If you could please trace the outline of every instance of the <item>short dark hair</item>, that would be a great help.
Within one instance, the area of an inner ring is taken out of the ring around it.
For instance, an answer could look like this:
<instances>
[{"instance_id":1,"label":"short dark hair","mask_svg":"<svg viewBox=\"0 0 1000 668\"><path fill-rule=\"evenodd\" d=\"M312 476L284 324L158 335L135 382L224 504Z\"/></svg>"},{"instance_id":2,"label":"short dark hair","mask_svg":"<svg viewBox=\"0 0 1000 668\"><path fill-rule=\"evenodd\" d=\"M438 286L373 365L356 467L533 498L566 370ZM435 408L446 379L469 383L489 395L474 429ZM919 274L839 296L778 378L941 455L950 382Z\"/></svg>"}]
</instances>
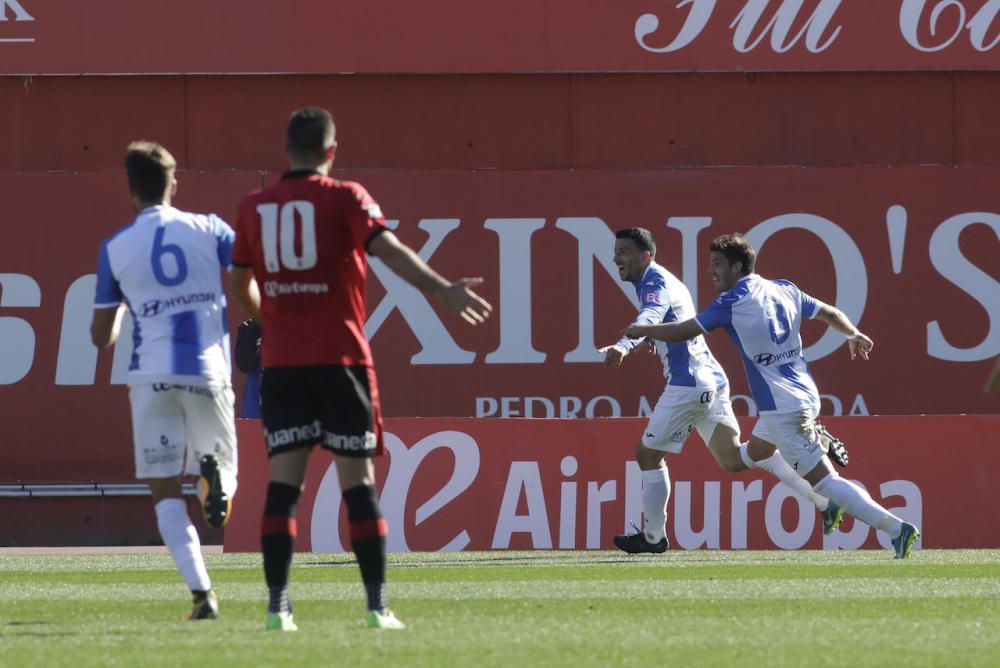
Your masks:
<instances>
[{"instance_id":1,"label":"short dark hair","mask_svg":"<svg viewBox=\"0 0 1000 668\"><path fill-rule=\"evenodd\" d=\"M293 112L288 123L286 149L294 157L310 159L320 159L325 151L335 143L335 126L331 113L325 109L318 107L304 107Z\"/></svg>"},{"instance_id":2,"label":"short dark hair","mask_svg":"<svg viewBox=\"0 0 1000 668\"><path fill-rule=\"evenodd\" d=\"M648 251L655 257L656 251L656 243L650 231L644 228L635 227L618 230L615 234L615 239L628 239L632 241L640 251Z\"/></svg>"},{"instance_id":3,"label":"short dark hair","mask_svg":"<svg viewBox=\"0 0 1000 668\"><path fill-rule=\"evenodd\" d=\"M749 242L740 233L732 233L719 236L710 243L710 251L723 253L730 265L741 261L743 268L743 272L748 275L755 271L756 252Z\"/></svg>"},{"instance_id":4,"label":"short dark hair","mask_svg":"<svg viewBox=\"0 0 1000 668\"><path fill-rule=\"evenodd\" d=\"M132 193L144 202L159 202L163 200L173 181L176 165L174 157L161 145L153 141L139 140L129 144L125 159L125 166L128 178L129 187Z\"/></svg>"}]
</instances>

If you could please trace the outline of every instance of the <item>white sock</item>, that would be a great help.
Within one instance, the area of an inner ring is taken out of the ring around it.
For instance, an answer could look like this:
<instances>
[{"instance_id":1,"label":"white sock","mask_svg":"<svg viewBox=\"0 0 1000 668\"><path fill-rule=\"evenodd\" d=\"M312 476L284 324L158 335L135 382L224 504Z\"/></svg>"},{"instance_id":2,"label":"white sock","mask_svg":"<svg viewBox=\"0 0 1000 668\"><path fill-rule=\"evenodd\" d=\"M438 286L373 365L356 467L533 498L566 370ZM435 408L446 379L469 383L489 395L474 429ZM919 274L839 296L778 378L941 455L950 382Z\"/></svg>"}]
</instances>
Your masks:
<instances>
[{"instance_id":1,"label":"white sock","mask_svg":"<svg viewBox=\"0 0 1000 668\"><path fill-rule=\"evenodd\" d=\"M671 491L671 486L668 469L664 465L657 469L641 471L642 481L642 502L645 521L644 532L648 542L657 543L664 538L664 528L666 516L666 507Z\"/></svg>"},{"instance_id":2,"label":"white sock","mask_svg":"<svg viewBox=\"0 0 1000 668\"><path fill-rule=\"evenodd\" d=\"M190 590L208 591L212 587L203 559L198 534L189 517L185 501L178 498L165 498L158 502L155 507L159 531L174 560L175 564Z\"/></svg>"},{"instance_id":3,"label":"white sock","mask_svg":"<svg viewBox=\"0 0 1000 668\"><path fill-rule=\"evenodd\" d=\"M777 450L769 458L754 462L754 466L775 476L793 490L798 495L808 499L822 512L828 508L828 499L814 491L811 485L794 470L781 455Z\"/></svg>"},{"instance_id":4,"label":"white sock","mask_svg":"<svg viewBox=\"0 0 1000 668\"><path fill-rule=\"evenodd\" d=\"M865 489L848 480L844 479L835 472L828 475L815 486L816 491L831 499L843 508L845 512L868 525L886 532L893 538L898 537L901 531L902 520L891 513L872 499Z\"/></svg>"}]
</instances>

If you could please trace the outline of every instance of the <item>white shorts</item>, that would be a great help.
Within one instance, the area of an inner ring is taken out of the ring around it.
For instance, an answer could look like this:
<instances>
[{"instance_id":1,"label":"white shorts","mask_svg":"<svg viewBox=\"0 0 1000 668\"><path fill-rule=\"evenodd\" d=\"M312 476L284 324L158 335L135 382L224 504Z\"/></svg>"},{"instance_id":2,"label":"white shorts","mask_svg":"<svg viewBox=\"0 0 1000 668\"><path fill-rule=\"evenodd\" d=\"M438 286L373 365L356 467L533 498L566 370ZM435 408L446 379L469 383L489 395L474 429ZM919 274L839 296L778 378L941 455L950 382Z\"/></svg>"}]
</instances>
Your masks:
<instances>
[{"instance_id":1,"label":"white shorts","mask_svg":"<svg viewBox=\"0 0 1000 668\"><path fill-rule=\"evenodd\" d=\"M156 383L130 386L130 395L135 451L136 477L140 479L174 477L187 474L200 475L200 458L207 454L215 454L224 477L235 480L237 469L237 454L234 417L234 394L231 388L216 390L198 386Z\"/></svg>"},{"instance_id":2,"label":"white shorts","mask_svg":"<svg viewBox=\"0 0 1000 668\"><path fill-rule=\"evenodd\" d=\"M680 453L690 433L696 429L707 446L717 424L724 424L734 429L738 436L739 426L732 409L727 384L716 390L671 386L667 386L655 407L642 437L642 443L645 447L674 454Z\"/></svg>"},{"instance_id":3,"label":"white shorts","mask_svg":"<svg viewBox=\"0 0 1000 668\"><path fill-rule=\"evenodd\" d=\"M818 414L815 410L805 409L801 412L789 413L761 413L751 434L775 445L785 460L801 475L805 475L814 468L825 454L815 428L815 420Z\"/></svg>"}]
</instances>

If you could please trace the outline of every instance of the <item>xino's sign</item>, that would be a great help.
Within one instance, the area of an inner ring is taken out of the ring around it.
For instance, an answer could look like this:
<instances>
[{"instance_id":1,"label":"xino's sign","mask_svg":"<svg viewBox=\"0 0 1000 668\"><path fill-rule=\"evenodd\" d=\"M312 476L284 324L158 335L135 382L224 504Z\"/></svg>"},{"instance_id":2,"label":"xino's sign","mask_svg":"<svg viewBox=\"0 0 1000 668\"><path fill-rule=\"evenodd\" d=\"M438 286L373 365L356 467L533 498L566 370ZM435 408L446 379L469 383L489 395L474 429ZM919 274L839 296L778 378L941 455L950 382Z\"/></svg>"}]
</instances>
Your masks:
<instances>
[{"instance_id":1,"label":"xino's sign","mask_svg":"<svg viewBox=\"0 0 1000 668\"><path fill-rule=\"evenodd\" d=\"M0 0L0 44L34 43L35 39L32 32L35 19L19 0Z\"/></svg>"}]
</instances>

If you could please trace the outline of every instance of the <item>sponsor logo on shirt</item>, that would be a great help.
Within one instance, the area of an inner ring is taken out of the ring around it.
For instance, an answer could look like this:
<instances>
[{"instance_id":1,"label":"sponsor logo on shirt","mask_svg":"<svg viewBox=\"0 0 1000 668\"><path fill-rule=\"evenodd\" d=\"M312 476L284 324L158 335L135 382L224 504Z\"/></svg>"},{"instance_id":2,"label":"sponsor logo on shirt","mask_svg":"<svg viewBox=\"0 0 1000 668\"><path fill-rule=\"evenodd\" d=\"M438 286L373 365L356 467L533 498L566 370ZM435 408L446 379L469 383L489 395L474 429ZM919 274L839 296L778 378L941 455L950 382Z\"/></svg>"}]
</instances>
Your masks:
<instances>
[{"instance_id":1,"label":"sponsor logo on shirt","mask_svg":"<svg viewBox=\"0 0 1000 668\"><path fill-rule=\"evenodd\" d=\"M660 304L659 293L657 292L648 292L643 297L643 303L647 303Z\"/></svg>"},{"instance_id":2,"label":"sponsor logo on shirt","mask_svg":"<svg viewBox=\"0 0 1000 668\"><path fill-rule=\"evenodd\" d=\"M329 292L329 287L327 283L311 283L291 282L265 281L262 286L265 294L269 297L277 297L281 295L298 294L321 294Z\"/></svg>"},{"instance_id":3,"label":"sponsor logo on shirt","mask_svg":"<svg viewBox=\"0 0 1000 668\"><path fill-rule=\"evenodd\" d=\"M768 366L772 364L797 357L800 353L800 348L796 347L787 351L776 353L763 353L755 355L753 359L756 364L763 366Z\"/></svg>"},{"instance_id":4,"label":"sponsor logo on shirt","mask_svg":"<svg viewBox=\"0 0 1000 668\"><path fill-rule=\"evenodd\" d=\"M210 302L214 302L216 298L215 294L211 292L198 292L163 300L159 299L148 300L141 305L138 310L139 317L153 317L172 309L193 304Z\"/></svg>"}]
</instances>

